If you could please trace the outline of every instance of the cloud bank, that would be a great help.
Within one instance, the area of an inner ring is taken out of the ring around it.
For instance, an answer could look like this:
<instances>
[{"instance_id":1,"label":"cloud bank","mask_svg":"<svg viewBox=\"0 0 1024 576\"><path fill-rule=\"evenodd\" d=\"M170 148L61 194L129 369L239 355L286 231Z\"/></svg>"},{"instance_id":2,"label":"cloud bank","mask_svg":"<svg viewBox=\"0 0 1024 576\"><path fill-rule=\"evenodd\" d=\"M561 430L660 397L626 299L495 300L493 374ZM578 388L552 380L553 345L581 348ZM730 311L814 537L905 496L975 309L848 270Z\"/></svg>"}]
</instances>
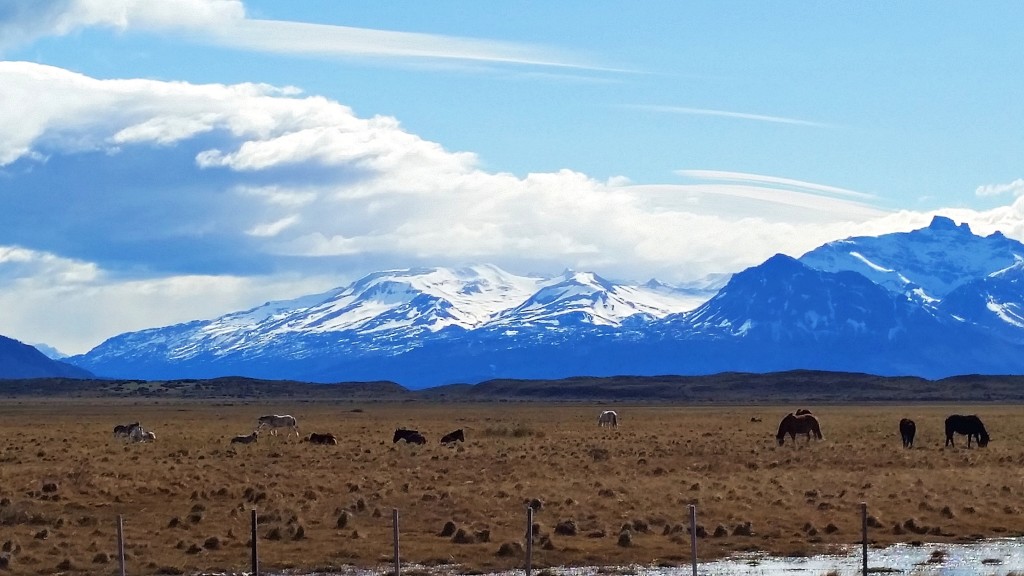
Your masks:
<instances>
[{"instance_id":1,"label":"cloud bank","mask_svg":"<svg viewBox=\"0 0 1024 576\"><path fill-rule=\"evenodd\" d=\"M4 196L0 216L0 309L5 310L5 330L57 345L66 352L82 352L119 332L214 315L276 299L308 294L346 283L362 273L392 267L493 263L515 272L555 272L569 266L621 279L682 281L757 264L777 252L797 255L838 237L908 230L928 224L932 213L881 211L870 194L774 176L693 170L680 172L695 183L640 185L621 177L602 182L574 170L519 175L485 171L474 153L453 151L409 132L392 116L359 117L343 104L286 87L95 79L63 69L23 62L0 62L0 100L14 104L0 108L0 180ZM1024 239L1024 199L1014 204L984 213L963 210L942 212L984 234L997 230ZM77 319L74 330L41 327L39 319L57 314Z\"/></svg>"}]
</instances>

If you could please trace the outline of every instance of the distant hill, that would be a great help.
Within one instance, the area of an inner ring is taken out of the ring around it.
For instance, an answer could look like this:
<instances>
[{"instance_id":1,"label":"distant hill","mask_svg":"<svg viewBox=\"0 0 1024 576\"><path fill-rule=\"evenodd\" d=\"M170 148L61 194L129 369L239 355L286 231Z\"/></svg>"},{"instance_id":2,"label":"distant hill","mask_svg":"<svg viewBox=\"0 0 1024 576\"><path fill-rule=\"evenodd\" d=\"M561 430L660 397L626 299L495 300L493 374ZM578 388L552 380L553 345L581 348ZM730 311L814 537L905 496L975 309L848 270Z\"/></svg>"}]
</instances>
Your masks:
<instances>
[{"instance_id":1,"label":"distant hill","mask_svg":"<svg viewBox=\"0 0 1024 576\"><path fill-rule=\"evenodd\" d=\"M51 359L34 347L4 336L0 336L0 379L31 378L59 377L74 378L90 378L94 375L87 370L64 362Z\"/></svg>"},{"instance_id":2,"label":"distant hill","mask_svg":"<svg viewBox=\"0 0 1024 576\"><path fill-rule=\"evenodd\" d=\"M765 374L725 373L702 376L617 376L601 378L572 378L553 380L493 380L474 385L454 385L411 390L391 382L363 382L322 384L229 377L206 380L143 381L139 380L87 380L60 378L0 380L0 397L28 397L63 400L70 398L116 399L203 400L258 402L274 399L286 399L292 402L374 403L379 402L585 402L631 404L642 403L725 404L785 404L807 407L812 405L874 402L895 403L935 402L956 404L1024 402L1024 376L965 376L936 380L913 377L882 377L866 374L798 370Z\"/></svg>"}]
</instances>

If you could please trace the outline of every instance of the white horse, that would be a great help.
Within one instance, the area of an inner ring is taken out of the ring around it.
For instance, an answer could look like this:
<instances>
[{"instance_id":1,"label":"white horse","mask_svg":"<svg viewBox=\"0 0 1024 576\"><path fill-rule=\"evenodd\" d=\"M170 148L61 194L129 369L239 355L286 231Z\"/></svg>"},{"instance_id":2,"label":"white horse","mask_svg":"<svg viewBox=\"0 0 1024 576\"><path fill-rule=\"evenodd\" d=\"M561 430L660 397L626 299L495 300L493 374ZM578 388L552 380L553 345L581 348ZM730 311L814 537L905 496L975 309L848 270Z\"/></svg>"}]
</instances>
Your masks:
<instances>
[{"instance_id":1,"label":"white horse","mask_svg":"<svg viewBox=\"0 0 1024 576\"><path fill-rule=\"evenodd\" d=\"M618 423L618 416L616 412L611 410L601 412L598 418L598 426L605 426L617 427Z\"/></svg>"},{"instance_id":2,"label":"white horse","mask_svg":"<svg viewBox=\"0 0 1024 576\"><path fill-rule=\"evenodd\" d=\"M155 441L156 437L154 432L145 430L140 426L135 426L131 431L129 437L130 441L135 442L150 442Z\"/></svg>"},{"instance_id":3,"label":"white horse","mask_svg":"<svg viewBox=\"0 0 1024 576\"><path fill-rule=\"evenodd\" d=\"M289 428L288 434L290 437L291 431L295 431L296 437L300 435L295 417L288 415L265 415L258 418L258 425L256 429L257 431L269 426L271 435L277 435L277 428Z\"/></svg>"}]
</instances>

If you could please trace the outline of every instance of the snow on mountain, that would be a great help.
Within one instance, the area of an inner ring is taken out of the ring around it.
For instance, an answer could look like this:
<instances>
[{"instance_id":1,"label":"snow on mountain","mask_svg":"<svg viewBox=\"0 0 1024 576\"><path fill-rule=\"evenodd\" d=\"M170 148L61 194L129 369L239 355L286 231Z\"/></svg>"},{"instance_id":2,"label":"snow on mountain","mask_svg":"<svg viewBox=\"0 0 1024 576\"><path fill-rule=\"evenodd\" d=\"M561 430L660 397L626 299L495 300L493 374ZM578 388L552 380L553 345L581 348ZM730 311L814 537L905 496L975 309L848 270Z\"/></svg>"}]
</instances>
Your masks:
<instances>
[{"instance_id":1,"label":"snow on mountain","mask_svg":"<svg viewBox=\"0 0 1024 576\"><path fill-rule=\"evenodd\" d=\"M515 327L532 326L569 327L580 325L618 327L627 319L639 314L651 318L660 318L672 313L692 308L707 299L707 295L688 294L656 281L638 286L615 284L593 273L567 270L560 276L543 283L542 287L519 305L501 312L490 324L495 327Z\"/></svg>"},{"instance_id":2,"label":"snow on mountain","mask_svg":"<svg viewBox=\"0 0 1024 576\"><path fill-rule=\"evenodd\" d=\"M709 301L693 311L678 316L676 323L682 322L690 335L703 335L719 338L758 338L772 342L795 341L820 341L873 334L882 340L891 339L904 330L915 308L859 274L847 271L829 272L812 269L796 259L778 253L762 264L734 275L730 282Z\"/></svg>"},{"instance_id":3,"label":"snow on mountain","mask_svg":"<svg viewBox=\"0 0 1024 576\"><path fill-rule=\"evenodd\" d=\"M569 272L552 279L514 275L490 264L457 269L435 268L383 271L369 274L349 286L298 299L265 303L258 307L212 319L118 335L75 360L99 370L118 364L119 359L144 359L169 363L209 361L269 361L274 358L309 359L360 353L395 355L423 346L428 340L449 337L449 333L515 326L521 328L547 328L572 319L571 325L617 326L628 317L640 314L653 318L692 308L711 295L667 286L645 287L614 284L591 273Z\"/></svg>"},{"instance_id":4,"label":"snow on mountain","mask_svg":"<svg viewBox=\"0 0 1024 576\"><path fill-rule=\"evenodd\" d=\"M272 332L278 334L290 332L333 332L351 330L369 333L408 328L435 332L450 326L473 329L488 321L492 316L527 299L544 282L541 278L517 276L490 265L456 269L441 268L385 271L369 275L343 290L334 298L304 310L296 310L276 325Z\"/></svg>"},{"instance_id":5,"label":"snow on mountain","mask_svg":"<svg viewBox=\"0 0 1024 576\"><path fill-rule=\"evenodd\" d=\"M120 335L69 361L103 376L144 378L209 377L228 374L316 381L391 380L414 387L497 378L548 378L578 375L649 374L702 374L725 371L761 372L802 368L935 378L967 373L1024 373L1024 245L997 233L983 238L943 217L936 217L926 229L830 242L796 259L780 254L739 273L710 278L685 286L670 286L654 280L638 285L614 282L589 272L568 271L551 278L512 275L494 266L393 270L373 273L344 288L204 320Z\"/></svg>"},{"instance_id":6,"label":"snow on mountain","mask_svg":"<svg viewBox=\"0 0 1024 576\"><path fill-rule=\"evenodd\" d=\"M1004 338L1024 344L1024 258L1018 260L1013 265L962 285L946 296L938 307L940 311L949 315L959 321L975 325L998 334Z\"/></svg>"},{"instance_id":7,"label":"snow on mountain","mask_svg":"<svg viewBox=\"0 0 1024 576\"><path fill-rule=\"evenodd\" d=\"M962 284L1007 268L1024 256L1024 245L997 232L986 237L975 236L967 224L956 225L951 219L936 215L928 227L910 232L888 234L876 237L856 237L828 243L801 256L799 260L809 267L828 272L847 270L856 272L893 292L906 295L924 304L935 304Z\"/></svg>"}]
</instances>

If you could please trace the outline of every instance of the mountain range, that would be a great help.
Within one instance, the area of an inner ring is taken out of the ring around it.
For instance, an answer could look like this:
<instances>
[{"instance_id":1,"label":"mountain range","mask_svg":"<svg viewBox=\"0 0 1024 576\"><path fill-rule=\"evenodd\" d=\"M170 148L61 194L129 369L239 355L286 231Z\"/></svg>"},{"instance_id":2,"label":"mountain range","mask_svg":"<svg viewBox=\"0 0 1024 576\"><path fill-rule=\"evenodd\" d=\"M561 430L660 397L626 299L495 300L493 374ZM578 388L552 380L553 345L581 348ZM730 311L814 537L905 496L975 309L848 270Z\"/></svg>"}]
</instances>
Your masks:
<instances>
[{"instance_id":1,"label":"mountain range","mask_svg":"<svg viewBox=\"0 0 1024 576\"><path fill-rule=\"evenodd\" d=\"M568 270L554 277L516 276L491 265L375 272L345 287L288 301L278 301L220 317L118 335L68 362L104 377L149 379L206 378L229 375L322 382L388 380L413 388L497 378L558 378L572 376L707 374L730 371L761 372L804 369L940 378L960 374L1016 374L1024 371L1024 245L999 233L983 237L945 217L935 217L928 227L908 232L832 241L798 258L780 255L735 274L679 288L653 280L642 285L612 282L593 273Z\"/></svg>"}]
</instances>

